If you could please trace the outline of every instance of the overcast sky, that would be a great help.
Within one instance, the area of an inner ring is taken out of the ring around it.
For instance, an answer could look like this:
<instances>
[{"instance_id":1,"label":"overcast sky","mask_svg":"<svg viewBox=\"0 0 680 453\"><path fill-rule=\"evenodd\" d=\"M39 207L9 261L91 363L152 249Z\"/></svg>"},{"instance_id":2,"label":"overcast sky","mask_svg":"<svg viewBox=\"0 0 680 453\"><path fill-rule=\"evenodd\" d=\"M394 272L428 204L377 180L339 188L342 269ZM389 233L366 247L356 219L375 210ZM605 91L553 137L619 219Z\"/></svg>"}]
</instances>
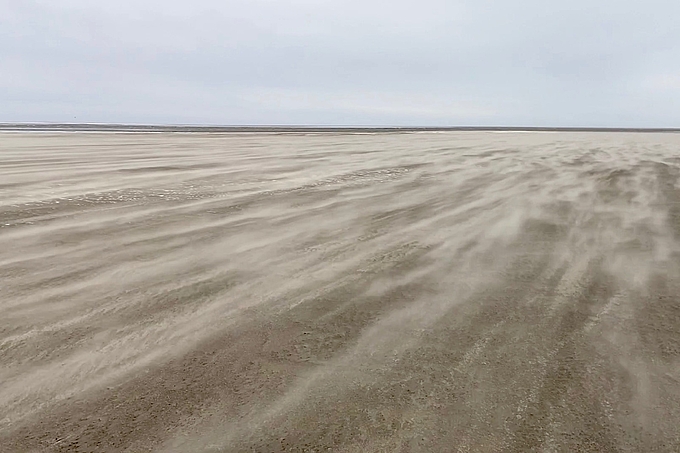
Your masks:
<instances>
[{"instance_id":1,"label":"overcast sky","mask_svg":"<svg viewBox=\"0 0 680 453\"><path fill-rule=\"evenodd\" d=\"M680 127L680 1L676 0L416 0L0 0L0 122L26 121L197 124L452 125Z\"/></svg>"}]
</instances>

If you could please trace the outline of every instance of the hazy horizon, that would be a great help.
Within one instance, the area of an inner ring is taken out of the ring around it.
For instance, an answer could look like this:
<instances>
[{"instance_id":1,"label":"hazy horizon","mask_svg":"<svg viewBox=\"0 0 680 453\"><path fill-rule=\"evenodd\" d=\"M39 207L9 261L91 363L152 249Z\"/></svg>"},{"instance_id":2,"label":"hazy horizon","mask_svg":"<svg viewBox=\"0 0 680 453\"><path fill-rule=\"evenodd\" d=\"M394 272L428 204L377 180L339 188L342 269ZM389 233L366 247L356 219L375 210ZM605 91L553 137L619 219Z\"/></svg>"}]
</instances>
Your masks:
<instances>
[{"instance_id":1,"label":"hazy horizon","mask_svg":"<svg viewBox=\"0 0 680 453\"><path fill-rule=\"evenodd\" d=\"M187 130L206 131L232 131L251 130L255 132L271 130L292 131L306 130L315 131L351 130L402 131L406 132L413 131L454 132L477 131L540 132L544 131L567 132L571 131L636 132L656 131L665 132L680 132L680 127L609 127L587 126L555 126L487 125L472 126L462 125L435 126L421 125L351 125L283 124L253 124L165 123L116 123L94 122L0 122L0 131L10 131L14 128L23 131L30 131L34 128L47 131L69 129L75 132L80 131L99 131L116 130L113 128L129 128L130 132Z\"/></svg>"}]
</instances>

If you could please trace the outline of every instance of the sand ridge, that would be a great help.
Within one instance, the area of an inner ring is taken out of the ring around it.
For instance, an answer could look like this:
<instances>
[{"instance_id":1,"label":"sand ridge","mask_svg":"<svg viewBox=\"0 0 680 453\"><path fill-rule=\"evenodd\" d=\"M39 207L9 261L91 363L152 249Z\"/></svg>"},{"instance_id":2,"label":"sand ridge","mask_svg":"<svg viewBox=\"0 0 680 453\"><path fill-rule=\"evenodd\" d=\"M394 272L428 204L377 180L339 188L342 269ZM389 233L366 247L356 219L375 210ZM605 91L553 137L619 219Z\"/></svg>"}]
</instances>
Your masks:
<instances>
[{"instance_id":1,"label":"sand ridge","mask_svg":"<svg viewBox=\"0 0 680 453\"><path fill-rule=\"evenodd\" d=\"M505 133L469 132L369 134L149 133L0 133L0 443L2 451L345 451L680 451L680 263L680 178L679 135L627 133Z\"/></svg>"}]
</instances>

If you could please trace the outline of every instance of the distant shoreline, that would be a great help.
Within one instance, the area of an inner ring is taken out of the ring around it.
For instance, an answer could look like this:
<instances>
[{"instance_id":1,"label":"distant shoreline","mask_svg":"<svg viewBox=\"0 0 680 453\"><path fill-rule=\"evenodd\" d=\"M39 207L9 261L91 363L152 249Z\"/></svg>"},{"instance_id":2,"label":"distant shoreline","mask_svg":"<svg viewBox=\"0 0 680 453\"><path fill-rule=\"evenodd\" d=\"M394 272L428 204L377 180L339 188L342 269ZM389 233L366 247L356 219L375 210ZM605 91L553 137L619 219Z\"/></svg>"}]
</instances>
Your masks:
<instances>
[{"instance_id":1,"label":"distant shoreline","mask_svg":"<svg viewBox=\"0 0 680 453\"><path fill-rule=\"evenodd\" d=\"M463 132L468 131L491 132L625 132L656 133L680 133L680 128L616 128L594 127L491 127L479 126L429 127L385 127L301 126L206 126L184 125L145 125L123 124L33 123L0 123L0 131L49 132L169 132L192 133L296 133L401 133L424 132Z\"/></svg>"}]
</instances>

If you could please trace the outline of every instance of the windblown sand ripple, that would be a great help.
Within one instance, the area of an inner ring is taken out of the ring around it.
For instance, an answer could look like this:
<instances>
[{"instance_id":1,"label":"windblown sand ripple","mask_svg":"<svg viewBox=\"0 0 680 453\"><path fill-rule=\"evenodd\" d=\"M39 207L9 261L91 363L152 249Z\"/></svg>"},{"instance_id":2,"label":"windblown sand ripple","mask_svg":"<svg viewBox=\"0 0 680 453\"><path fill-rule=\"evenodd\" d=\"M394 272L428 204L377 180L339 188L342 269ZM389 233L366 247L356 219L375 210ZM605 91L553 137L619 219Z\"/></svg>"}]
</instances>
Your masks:
<instances>
[{"instance_id":1,"label":"windblown sand ripple","mask_svg":"<svg viewBox=\"0 0 680 453\"><path fill-rule=\"evenodd\" d=\"M167 452L306 451L367 452L680 451L680 134L447 132L443 133L344 134L0 133L0 452L161 451Z\"/></svg>"}]
</instances>

